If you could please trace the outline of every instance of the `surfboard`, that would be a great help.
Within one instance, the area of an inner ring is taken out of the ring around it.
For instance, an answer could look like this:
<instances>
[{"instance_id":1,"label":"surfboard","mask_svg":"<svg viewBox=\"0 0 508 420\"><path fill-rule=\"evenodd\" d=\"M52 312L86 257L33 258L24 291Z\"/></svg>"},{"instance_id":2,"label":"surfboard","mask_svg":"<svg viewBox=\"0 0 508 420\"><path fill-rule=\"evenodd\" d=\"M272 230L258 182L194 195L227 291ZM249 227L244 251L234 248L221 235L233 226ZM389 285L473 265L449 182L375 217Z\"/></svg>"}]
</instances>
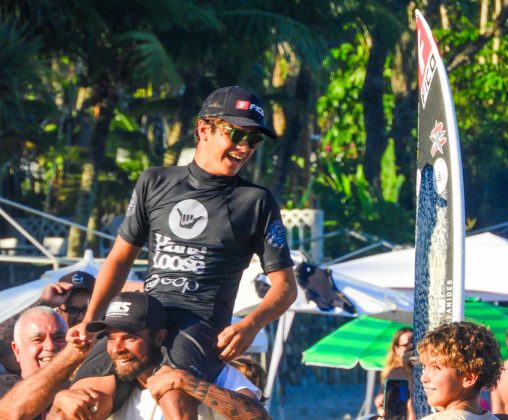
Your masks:
<instances>
[{"instance_id":1,"label":"surfboard","mask_svg":"<svg viewBox=\"0 0 508 420\"><path fill-rule=\"evenodd\" d=\"M462 169L459 138L454 106L446 69L431 31L422 14L416 10L416 25L418 50L418 155L416 192L417 196L415 251L414 339L415 343L421 339L426 331L446 322L463 320L464 298L464 246L465 226ZM430 413L420 380L421 370L417 365L414 372L415 391L412 399L418 419Z\"/></svg>"}]
</instances>

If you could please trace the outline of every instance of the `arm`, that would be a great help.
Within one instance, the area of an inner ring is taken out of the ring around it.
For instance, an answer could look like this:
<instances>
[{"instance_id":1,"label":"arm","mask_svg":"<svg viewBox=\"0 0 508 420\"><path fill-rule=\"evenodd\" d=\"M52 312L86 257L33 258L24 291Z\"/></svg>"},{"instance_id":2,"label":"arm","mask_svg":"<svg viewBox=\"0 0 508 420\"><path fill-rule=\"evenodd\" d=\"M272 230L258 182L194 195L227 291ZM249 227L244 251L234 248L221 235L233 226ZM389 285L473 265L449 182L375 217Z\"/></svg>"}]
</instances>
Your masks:
<instances>
[{"instance_id":1,"label":"arm","mask_svg":"<svg viewBox=\"0 0 508 420\"><path fill-rule=\"evenodd\" d=\"M83 397L77 397L70 393L62 394L60 400L54 410L52 410L55 415L61 411L70 412L75 409L78 410L82 409L81 402L83 398L88 398L81 393L89 394L90 389L94 391L93 399L96 410L94 414L94 418L100 419L109 417L113 410L113 401L116 391L116 381L113 375L98 377L88 377L80 379L73 383L69 391L75 391ZM55 405L57 403L55 398ZM70 418L74 418L72 415Z\"/></svg>"},{"instance_id":2,"label":"arm","mask_svg":"<svg viewBox=\"0 0 508 420\"><path fill-rule=\"evenodd\" d=\"M496 389L491 392L491 397L492 407L491 412L494 414L506 414L508 407L508 361L504 363L504 369L502 373Z\"/></svg>"},{"instance_id":3,"label":"arm","mask_svg":"<svg viewBox=\"0 0 508 420\"><path fill-rule=\"evenodd\" d=\"M197 378L185 371L171 368L167 366L164 366L152 376L148 378L147 385L154 398L158 401L167 392L171 390L179 390L183 391L218 413L229 419L269 419L268 413L250 390L244 389L237 391L230 391Z\"/></svg>"},{"instance_id":4,"label":"arm","mask_svg":"<svg viewBox=\"0 0 508 420\"><path fill-rule=\"evenodd\" d=\"M140 250L140 248L129 243L118 235L112 249L103 264L97 276L92 296L86 313L83 322L69 329L67 336L67 341L90 339L89 334L85 332L86 324L92 321L99 319L104 313L111 299L120 292L125 282L130 269L134 261Z\"/></svg>"},{"instance_id":5,"label":"arm","mask_svg":"<svg viewBox=\"0 0 508 420\"><path fill-rule=\"evenodd\" d=\"M63 390L56 394L51 408L45 420L64 418L69 418L81 420L85 420L94 418L99 402L99 394L91 388L86 389L69 390Z\"/></svg>"},{"instance_id":6,"label":"arm","mask_svg":"<svg viewBox=\"0 0 508 420\"><path fill-rule=\"evenodd\" d=\"M55 395L67 382L70 376L76 368L85 358L87 354L87 350L68 344L50 363L30 376L18 382L0 401L0 418L5 419L30 419L36 417L50 405Z\"/></svg>"},{"instance_id":7,"label":"arm","mask_svg":"<svg viewBox=\"0 0 508 420\"><path fill-rule=\"evenodd\" d=\"M263 327L283 314L296 299L297 291L293 268L282 269L268 273L271 284L271 286L259 306L242 320L224 329L218 336L218 348L224 348L220 356L224 361L229 361L245 352L253 341L256 335Z\"/></svg>"}]
</instances>

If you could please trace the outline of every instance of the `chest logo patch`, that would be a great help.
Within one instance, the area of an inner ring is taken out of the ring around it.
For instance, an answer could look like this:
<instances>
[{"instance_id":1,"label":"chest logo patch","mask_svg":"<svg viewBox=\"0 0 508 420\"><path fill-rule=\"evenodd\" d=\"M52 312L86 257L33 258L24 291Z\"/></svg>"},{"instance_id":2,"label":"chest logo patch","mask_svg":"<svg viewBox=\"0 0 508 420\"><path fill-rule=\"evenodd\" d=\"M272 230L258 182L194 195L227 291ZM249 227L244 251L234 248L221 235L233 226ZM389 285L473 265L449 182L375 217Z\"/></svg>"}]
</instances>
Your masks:
<instances>
[{"instance_id":1,"label":"chest logo patch","mask_svg":"<svg viewBox=\"0 0 508 420\"><path fill-rule=\"evenodd\" d=\"M183 239L191 239L196 237L202 233L207 226L208 218L208 214L206 209L199 201L192 199L188 199L180 202L175 205L170 213L168 222L170 228L175 235Z\"/></svg>"},{"instance_id":2,"label":"chest logo patch","mask_svg":"<svg viewBox=\"0 0 508 420\"><path fill-rule=\"evenodd\" d=\"M284 227L281 220L274 220L269 226L265 238L266 242L270 245L275 248L283 248L287 244L285 232Z\"/></svg>"}]
</instances>

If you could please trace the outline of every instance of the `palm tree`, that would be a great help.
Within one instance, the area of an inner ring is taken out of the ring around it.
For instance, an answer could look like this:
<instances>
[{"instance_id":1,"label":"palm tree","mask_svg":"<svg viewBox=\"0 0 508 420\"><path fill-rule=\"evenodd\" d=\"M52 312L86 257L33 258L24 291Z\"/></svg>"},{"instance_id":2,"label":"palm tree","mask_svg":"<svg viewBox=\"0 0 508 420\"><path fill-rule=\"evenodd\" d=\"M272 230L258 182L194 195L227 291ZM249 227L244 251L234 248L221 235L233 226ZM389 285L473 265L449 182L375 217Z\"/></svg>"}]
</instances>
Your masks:
<instances>
[{"instance_id":1,"label":"palm tree","mask_svg":"<svg viewBox=\"0 0 508 420\"><path fill-rule=\"evenodd\" d=\"M110 125L117 107L137 90L151 83L155 86L168 85L177 90L181 83L181 79L171 58L157 37L156 32L172 28L176 31L190 32L194 26L215 27L219 24L210 13L188 2L176 0L135 2L125 9L110 2L82 2L78 0L67 2L52 1L40 2L27 0L12 2L4 2L2 8L6 15L14 16L22 23L28 25L40 34L44 53L54 60L66 59L74 63L76 91L80 97L80 102L71 103L77 99L72 97L70 107L75 107L64 123L72 127L67 131L73 133L69 140L71 145L79 145L85 153L79 191L73 220L81 224L87 224L96 202L99 172L106 164L106 144ZM78 251L80 241L78 232L72 229L69 236L69 253L74 256Z\"/></svg>"}]
</instances>

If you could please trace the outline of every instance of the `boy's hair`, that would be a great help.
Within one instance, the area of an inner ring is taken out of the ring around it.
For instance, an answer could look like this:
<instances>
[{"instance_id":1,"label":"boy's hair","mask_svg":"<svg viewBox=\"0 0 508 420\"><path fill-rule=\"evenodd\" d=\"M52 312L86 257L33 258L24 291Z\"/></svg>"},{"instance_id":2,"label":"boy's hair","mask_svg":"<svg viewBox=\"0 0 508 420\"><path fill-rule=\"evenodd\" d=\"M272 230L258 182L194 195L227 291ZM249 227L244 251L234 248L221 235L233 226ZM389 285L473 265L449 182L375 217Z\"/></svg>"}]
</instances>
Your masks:
<instances>
[{"instance_id":1,"label":"boy's hair","mask_svg":"<svg viewBox=\"0 0 508 420\"><path fill-rule=\"evenodd\" d=\"M199 141L198 126L199 119L203 121L207 124L211 126L211 132L214 133L218 128L218 126L223 125L232 125L220 117L212 116L210 117L203 117L196 120L194 131L194 141L196 145Z\"/></svg>"},{"instance_id":2,"label":"boy's hair","mask_svg":"<svg viewBox=\"0 0 508 420\"><path fill-rule=\"evenodd\" d=\"M479 376L474 388L479 391L483 388L491 390L496 387L503 369L503 363L501 357L499 344L490 330L481 325L463 321L444 324L431 331L427 332L423 339L417 345L418 354L439 358L447 367L455 368L459 374L475 373Z\"/></svg>"},{"instance_id":3,"label":"boy's hair","mask_svg":"<svg viewBox=\"0 0 508 420\"><path fill-rule=\"evenodd\" d=\"M265 371L261 365L255 361L249 358L245 357L237 357L229 363L234 367L248 379L258 388L259 388L262 392L266 384L267 375Z\"/></svg>"}]
</instances>

